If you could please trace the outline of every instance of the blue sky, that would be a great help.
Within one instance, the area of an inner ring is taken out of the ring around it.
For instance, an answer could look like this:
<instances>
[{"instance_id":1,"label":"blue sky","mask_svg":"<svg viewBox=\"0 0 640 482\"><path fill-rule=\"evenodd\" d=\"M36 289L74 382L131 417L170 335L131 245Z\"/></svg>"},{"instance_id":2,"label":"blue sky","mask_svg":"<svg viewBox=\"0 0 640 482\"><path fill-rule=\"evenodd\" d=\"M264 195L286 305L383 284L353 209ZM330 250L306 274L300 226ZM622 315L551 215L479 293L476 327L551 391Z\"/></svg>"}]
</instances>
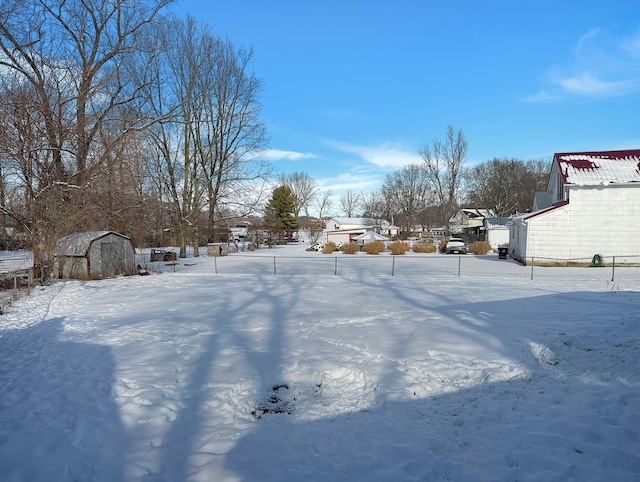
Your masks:
<instances>
[{"instance_id":1,"label":"blue sky","mask_svg":"<svg viewBox=\"0 0 640 482\"><path fill-rule=\"evenodd\" d=\"M422 161L416 152L421 145L444 137L448 124L462 130L469 143L467 166L499 157L530 159L550 159L554 152L640 148L640 5L637 0L579 1L517 1L469 0L431 1L325 0L321 2L269 0L181 0L173 9L206 22L216 34L254 49L254 71L264 82L262 118L271 137L268 156L280 172L303 171L317 179L322 189L332 189L336 195L346 189L368 192L378 188L387 173L408 163Z\"/></svg>"}]
</instances>

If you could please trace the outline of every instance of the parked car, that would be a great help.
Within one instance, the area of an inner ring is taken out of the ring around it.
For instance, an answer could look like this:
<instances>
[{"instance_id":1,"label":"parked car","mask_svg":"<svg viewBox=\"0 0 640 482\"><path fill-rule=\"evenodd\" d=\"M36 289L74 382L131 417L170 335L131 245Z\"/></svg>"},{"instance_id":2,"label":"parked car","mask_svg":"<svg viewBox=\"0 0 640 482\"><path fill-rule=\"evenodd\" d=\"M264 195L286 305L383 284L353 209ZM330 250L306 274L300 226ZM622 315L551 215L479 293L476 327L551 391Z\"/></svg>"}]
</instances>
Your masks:
<instances>
[{"instance_id":1,"label":"parked car","mask_svg":"<svg viewBox=\"0 0 640 482\"><path fill-rule=\"evenodd\" d=\"M467 252L466 246L464 241L460 238L451 237L447 243L445 250L446 254L466 254Z\"/></svg>"}]
</instances>

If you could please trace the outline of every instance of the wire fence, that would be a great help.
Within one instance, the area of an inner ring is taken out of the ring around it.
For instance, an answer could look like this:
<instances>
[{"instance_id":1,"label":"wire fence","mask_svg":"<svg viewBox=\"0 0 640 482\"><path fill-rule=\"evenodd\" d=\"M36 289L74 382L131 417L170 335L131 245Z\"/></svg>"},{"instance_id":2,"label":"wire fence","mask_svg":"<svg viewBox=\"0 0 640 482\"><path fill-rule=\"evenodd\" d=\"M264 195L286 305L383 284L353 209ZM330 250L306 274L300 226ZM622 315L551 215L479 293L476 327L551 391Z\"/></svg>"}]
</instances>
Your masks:
<instances>
[{"instance_id":1,"label":"wire fence","mask_svg":"<svg viewBox=\"0 0 640 482\"><path fill-rule=\"evenodd\" d=\"M29 257L12 257L7 258L0 258L0 315L4 312L5 308L22 296L30 293L33 288L38 281L34 275L33 259Z\"/></svg>"},{"instance_id":2,"label":"wire fence","mask_svg":"<svg viewBox=\"0 0 640 482\"><path fill-rule=\"evenodd\" d=\"M302 275L358 277L363 276L413 276L446 277L471 277L541 279L548 278L615 281L626 280L640 281L640 256L612 257L602 257L602 262L592 266L591 260L574 259L570 260L537 259L548 263L543 265L532 262L525 265L510 259L501 259L496 255L412 255L402 256L380 255L364 255L256 256L239 254L229 256L213 257L214 273L253 275L293 276Z\"/></svg>"}]
</instances>

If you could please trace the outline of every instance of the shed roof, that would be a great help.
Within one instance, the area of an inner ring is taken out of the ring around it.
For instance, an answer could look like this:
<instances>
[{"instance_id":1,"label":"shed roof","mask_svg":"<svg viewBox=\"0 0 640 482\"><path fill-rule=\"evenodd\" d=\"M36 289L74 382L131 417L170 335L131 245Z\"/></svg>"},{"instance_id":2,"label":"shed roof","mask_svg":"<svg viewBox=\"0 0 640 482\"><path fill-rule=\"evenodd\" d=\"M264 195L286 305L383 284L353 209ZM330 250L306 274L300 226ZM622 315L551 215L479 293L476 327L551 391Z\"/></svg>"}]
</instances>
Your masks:
<instances>
[{"instance_id":1,"label":"shed roof","mask_svg":"<svg viewBox=\"0 0 640 482\"><path fill-rule=\"evenodd\" d=\"M112 231L90 231L86 232L75 233L59 239L56 244L55 255L58 256L86 256L92 242L109 234L113 234L122 238L129 239L127 237Z\"/></svg>"},{"instance_id":2,"label":"shed roof","mask_svg":"<svg viewBox=\"0 0 640 482\"><path fill-rule=\"evenodd\" d=\"M612 183L621 183L640 182L640 149L630 150L572 153L555 153L553 163L557 163L565 184L571 184L581 186L604 185Z\"/></svg>"},{"instance_id":3,"label":"shed roof","mask_svg":"<svg viewBox=\"0 0 640 482\"><path fill-rule=\"evenodd\" d=\"M485 218L485 222L487 227L490 228L508 228L508 226L511 220L511 218L507 217L497 217L493 218Z\"/></svg>"}]
</instances>

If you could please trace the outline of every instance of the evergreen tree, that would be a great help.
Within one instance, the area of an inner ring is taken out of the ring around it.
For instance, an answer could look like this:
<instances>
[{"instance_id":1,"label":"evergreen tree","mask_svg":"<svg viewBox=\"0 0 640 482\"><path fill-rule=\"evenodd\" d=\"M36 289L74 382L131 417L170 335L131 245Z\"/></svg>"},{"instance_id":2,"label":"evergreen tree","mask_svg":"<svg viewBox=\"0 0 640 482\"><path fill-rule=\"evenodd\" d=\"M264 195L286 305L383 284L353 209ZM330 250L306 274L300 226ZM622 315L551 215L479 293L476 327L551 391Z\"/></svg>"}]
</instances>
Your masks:
<instances>
[{"instance_id":1,"label":"evergreen tree","mask_svg":"<svg viewBox=\"0 0 640 482\"><path fill-rule=\"evenodd\" d=\"M272 196L265 207L264 218L265 225L273 232L281 235L284 233L291 233L297 231L299 226L297 217L295 215L295 211L296 207L295 198L291 190L285 186L280 186L273 191Z\"/></svg>"}]
</instances>

